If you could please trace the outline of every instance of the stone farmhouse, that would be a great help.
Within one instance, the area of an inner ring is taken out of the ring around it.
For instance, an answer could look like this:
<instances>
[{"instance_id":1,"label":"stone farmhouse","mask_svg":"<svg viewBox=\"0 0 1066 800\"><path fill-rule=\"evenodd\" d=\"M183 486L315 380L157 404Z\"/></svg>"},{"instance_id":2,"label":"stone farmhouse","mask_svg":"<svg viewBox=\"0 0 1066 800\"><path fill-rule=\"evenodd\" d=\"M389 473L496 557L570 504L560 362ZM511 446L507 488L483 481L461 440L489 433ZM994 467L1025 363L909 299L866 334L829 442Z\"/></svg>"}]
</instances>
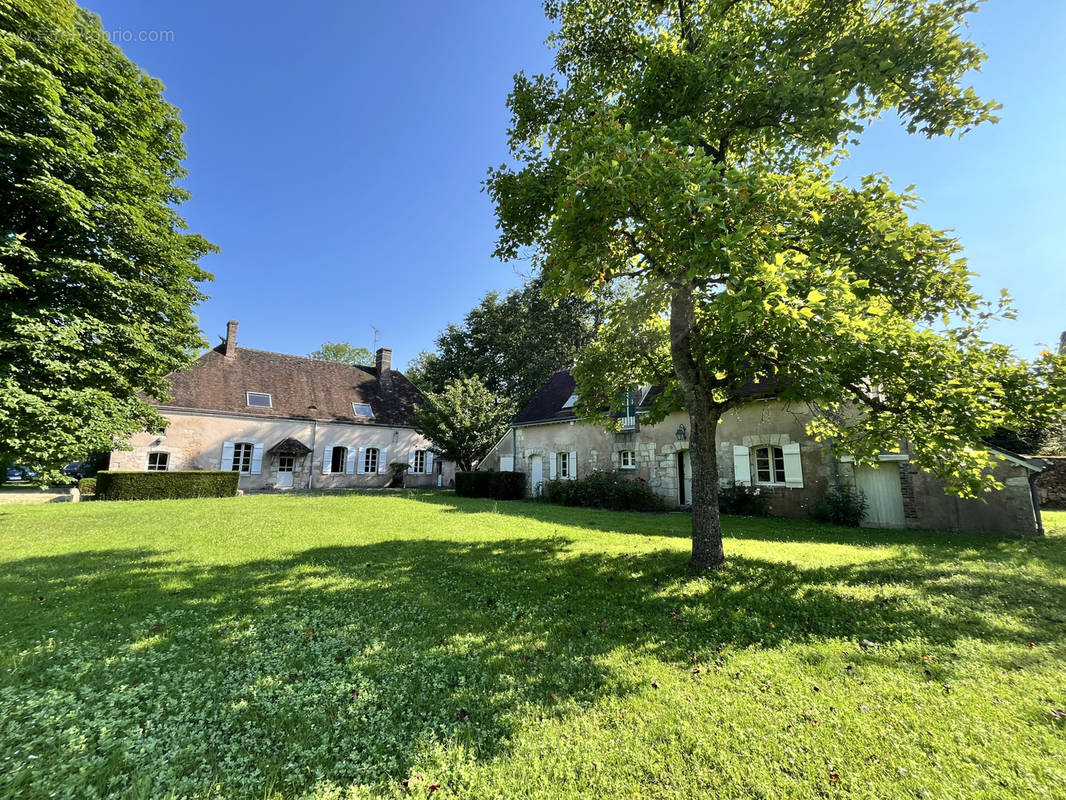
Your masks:
<instances>
[{"instance_id":1,"label":"stone farmhouse","mask_svg":"<svg viewBox=\"0 0 1066 800\"><path fill-rule=\"evenodd\" d=\"M751 402L726 412L719 427L717 453L721 484L754 487L767 495L772 515L806 517L831 487L839 485L861 490L869 503L865 525L872 527L936 529L1005 532L1031 535L1043 532L1038 505L1035 501L1035 480L1044 463L1002 451L994 473L1004 487L980 499L961 499L945 493L943 484L935 475L912 466L906 451L881 454L878 466L855 465L848 457L836 457L828 444L812 440L805 432L812 415L810 409L775 399ZM631 393L618 433L581 420L575 413L575 381L567 369L556 372L514 420L508 432L478 466L482 469L516 470L527 474L530 491L535 494L544 480L580 478L595 470L617 470L643 480L672 505L683 507L691 503L691 463L686 429L688 414L676 413L654 426L640 422L658 389L646 386Z\"/></svg>"},{"instance_id":2,"label":"stone farmhouse","mask_svg":"<svg viewBox=\"0 0 1066 800\"><path fill-rule=\"evenodd\" d=\"M390 480L389 464L399 462L408 464L407 487L437 487L454 485L454 464L434 457L429 441L414 430L413 411L422 394L401 372L391 369L391 349L378 349L375 366L358 366L237 347L237 321L229 321L224 342L202 356L191 368L170 375L171 398L154 405L167 421L167 429L157 434L139 433L130 440L131 449L111 452L110 469L139 471L220 469L238 471L242 490L384 487Z\"/></svg>"}]
</instances>

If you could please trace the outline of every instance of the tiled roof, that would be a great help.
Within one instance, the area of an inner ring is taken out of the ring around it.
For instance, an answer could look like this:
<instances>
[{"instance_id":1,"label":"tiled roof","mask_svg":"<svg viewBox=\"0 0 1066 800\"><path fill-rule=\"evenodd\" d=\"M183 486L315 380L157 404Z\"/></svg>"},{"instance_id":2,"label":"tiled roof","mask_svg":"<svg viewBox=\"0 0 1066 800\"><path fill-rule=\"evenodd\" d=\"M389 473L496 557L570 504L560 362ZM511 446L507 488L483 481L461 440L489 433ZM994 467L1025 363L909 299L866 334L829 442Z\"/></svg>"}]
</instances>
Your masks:
<instances>
[{"instance_id":1,"label":"tiled roof","mask_svg":"<svg viewBox=\"0 0 1066 800\"><path fill-rule=\"evenodd\" d=\"M564 409L562 407L568 398L574 393L575 381L569 370L564 369L555 372L522 411L514 418L514 423L518 424L537 421L560 420L575 419L574 408Z\"/></svg>"},{"instance_id":2,"label":"tiled roof","mask_svg":"<svg viewBox=\"0 0 1066 800\"><path fill-rule=\"evenodd\" d=\"M528 404L513 420L513 424L526 424L536 422L567 421L577 419L573 408L562 408L566 401L575 392L576 382L567 368L554 373ZM769 383L765 381L749 381L739 389L738 396L743 397L750 395L765 395ZM648 409L664 389L657 385L649 388L640 399L638 409ZM777 386L784 387L788 381L778 381Z\"/></svg>"},{"instance_id":3,"label":"tiled roof","mask_svg":"<svg viewBox=\"0 0 1066 800\"><path fill-rule=\"evenodd\" d=\"M204 410L274 418L316 419L366 424L413 426L413 407L422 399L421 393L402 373L391 369L391 392L379 383L376 367L356 366L241 347L228 359L223 353L224 345L205 353L191 368L171 374L171 398L159 407ZM246 392L262 392L271 394L271 408L248 407ZM352 402L370 404L374 414L374 419L355 418Z\"/></svg>"}]
</instances>

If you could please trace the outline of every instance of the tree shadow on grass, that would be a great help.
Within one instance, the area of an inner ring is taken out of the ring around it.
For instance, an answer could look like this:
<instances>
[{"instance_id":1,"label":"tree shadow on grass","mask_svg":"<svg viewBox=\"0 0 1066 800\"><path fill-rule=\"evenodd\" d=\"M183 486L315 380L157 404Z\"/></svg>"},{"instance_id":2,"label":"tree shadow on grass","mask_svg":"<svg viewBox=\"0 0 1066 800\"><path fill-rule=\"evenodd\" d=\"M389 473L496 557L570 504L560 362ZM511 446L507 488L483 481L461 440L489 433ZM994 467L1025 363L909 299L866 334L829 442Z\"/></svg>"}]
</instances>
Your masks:
<instances>
[{"instance_id":1,"label":"tree shadow on grass","mask_svg":"<svg viewBox=\"0 0 1066 800\"><path fill-rule=\"evenodd\" d=\"M676 548L615 555L574 551L572 540L559 536L485 541L404 540L309 549L286 557L212 566L147 549L106 550L0 563L0 597L8 617L1 646L11 669L1 677L0 750L21 751L2 771L0 794L43 797L57 785L76 786L75 794L209 794L237 797L308 792L317 782L393 787L433 759L483 760L506 754L512 734L535 719L566 719L610 697L647 690L637 660L652 659L688 675L694 663L706 666L698 680L723 681L733 651L786 647L829 640L899 642L917 639L948 647L965 637L1016 644L1026 640L1063 641L1063 627L1022 602L1016 578L965 561L910 557L814 569L766 559L734 557L723 573L694 575ZM1056 587L1031 578L1025 590L1050 599ZM891 662L896 657L856 647L856 657Z\"/></svg>"}]
</instances>

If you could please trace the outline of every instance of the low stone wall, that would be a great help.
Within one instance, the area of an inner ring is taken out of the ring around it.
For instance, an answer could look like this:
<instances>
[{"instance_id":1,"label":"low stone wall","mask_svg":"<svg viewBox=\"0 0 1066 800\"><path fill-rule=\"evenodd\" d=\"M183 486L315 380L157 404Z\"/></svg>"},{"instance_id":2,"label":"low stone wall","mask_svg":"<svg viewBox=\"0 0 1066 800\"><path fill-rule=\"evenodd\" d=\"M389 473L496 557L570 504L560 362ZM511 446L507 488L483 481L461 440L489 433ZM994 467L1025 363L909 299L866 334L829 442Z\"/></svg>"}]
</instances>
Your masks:
<instances>
[{"instance_id":1,"label":"low stone wall","mask_svg":"<svg viewBox=\"0 0 1066 800\"><path fill-rule=\"evenodd\" d=\"M1039 456L1045 463L1045 468L1039 475L1036 482L1041 506L1049 508L1066 508L1066 456Z\"/></svg>"}]
</instances>

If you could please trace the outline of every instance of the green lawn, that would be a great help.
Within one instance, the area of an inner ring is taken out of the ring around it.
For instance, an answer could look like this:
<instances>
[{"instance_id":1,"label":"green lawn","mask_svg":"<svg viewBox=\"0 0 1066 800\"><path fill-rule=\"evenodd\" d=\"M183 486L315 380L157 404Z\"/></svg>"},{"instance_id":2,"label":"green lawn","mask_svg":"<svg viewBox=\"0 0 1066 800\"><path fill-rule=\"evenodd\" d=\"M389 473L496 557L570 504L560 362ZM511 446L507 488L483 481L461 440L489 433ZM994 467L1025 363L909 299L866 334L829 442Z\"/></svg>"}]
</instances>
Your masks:
<instances>
[{"instance_id":1,"label":"green lawn","mask_svg":"<svg viewBox=\"0 0 1066 800\"><path fill-rule=\"evenodd\" d=\"M412 493L407 496L256 496L223 500L0 507L0 796L21 798L164 797L433 797L1004 798L1066 797L1066 723L1052 712L1066 707L1066 512L1047 516L1060 531L1036 542L934 533L851 531L792 521L728 518L729 568L704 576L687 570L687 516L618 514Z\"/></svg>"}]
</instances>

